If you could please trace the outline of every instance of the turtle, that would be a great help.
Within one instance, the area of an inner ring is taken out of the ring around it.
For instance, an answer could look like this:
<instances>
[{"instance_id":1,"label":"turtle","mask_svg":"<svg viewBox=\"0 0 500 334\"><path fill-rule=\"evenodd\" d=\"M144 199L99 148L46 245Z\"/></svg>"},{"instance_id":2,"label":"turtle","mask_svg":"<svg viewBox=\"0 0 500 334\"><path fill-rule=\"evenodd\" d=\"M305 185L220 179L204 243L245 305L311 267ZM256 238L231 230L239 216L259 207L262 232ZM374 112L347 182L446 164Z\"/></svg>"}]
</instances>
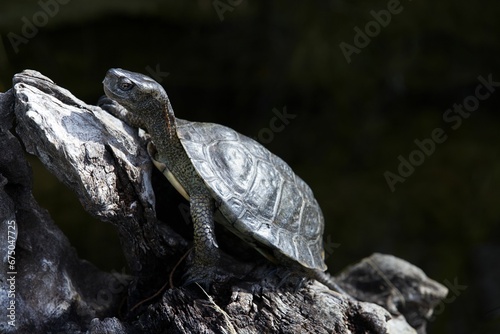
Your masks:
<instances>
[{"instance_id":1,"label":"turtle","mask_svg":"<svg viewBox=\"0 0 500 334\"><path fill-rule=\"evenodd\" d=\"M342 290L327 273L323 245L324 217L310 187L292 169L287 163L254 140L220 124L188 121L176 117L166 92L159 83L145 75L118 68L108 69L103 83L105 95L117 104L113 109L108 106L107 110L130 125L145 130L150 136L147 150L154 164L165 176L180 194L189 201L194 230L194 254L192 263L186 274L185 284L196 283L209 285L217 279L216 270L220 257L220 253L215 235L215 221L223 226L254 248L272 262L301 271L310 277L315 278L335 290Z\"/></svg>"}]
</instances>

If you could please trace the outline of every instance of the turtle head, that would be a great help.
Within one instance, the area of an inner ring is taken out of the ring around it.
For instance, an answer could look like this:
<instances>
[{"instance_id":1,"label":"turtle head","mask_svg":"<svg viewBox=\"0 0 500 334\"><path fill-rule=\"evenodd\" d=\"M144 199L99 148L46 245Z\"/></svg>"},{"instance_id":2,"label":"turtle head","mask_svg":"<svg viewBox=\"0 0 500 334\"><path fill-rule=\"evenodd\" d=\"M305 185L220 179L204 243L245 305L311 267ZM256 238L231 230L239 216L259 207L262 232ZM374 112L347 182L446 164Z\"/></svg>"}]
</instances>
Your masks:
<instances>
[{"instance_id":1,"label":"turtle head","mask_svg":"<svg viewBox=\"0 0 500 334\"><path fill-rule=\"evenodd\" d=\"M165 132L169 139L176 136L175 125L175 117L167 95L165 91L161 85L149 77L139 73L136 73L116 68L108 70L103 82L104 90L107 97L115 101L126 109L129 113L126 121L131 125L141 127L150 132L156 129L158 133ZM165 122L161 122L162 118Z\"/></svg>"},{"instance_id":2,"label":"turtle head","mask_svg":"<svg viewBox=\"0 0 500 334\"><path fill-rule=\"evenodd\" d=\"M149 77L142 74L116 68L111 68L107 73L103 82L104 92L110 99L114 100L131 112L137 114L141 114L158 108L162 109L168 102L167 94L161 85Z\"/></svg>"}]
</instances>

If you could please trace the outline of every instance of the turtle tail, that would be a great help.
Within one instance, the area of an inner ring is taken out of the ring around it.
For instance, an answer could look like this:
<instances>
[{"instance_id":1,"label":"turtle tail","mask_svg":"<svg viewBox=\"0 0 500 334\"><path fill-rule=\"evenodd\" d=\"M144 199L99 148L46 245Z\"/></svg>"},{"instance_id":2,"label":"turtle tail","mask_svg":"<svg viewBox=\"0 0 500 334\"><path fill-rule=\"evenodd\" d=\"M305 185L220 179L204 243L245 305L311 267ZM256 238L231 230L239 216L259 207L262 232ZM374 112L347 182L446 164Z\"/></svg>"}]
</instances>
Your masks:
<instances>
[{"instance_id":1,"label":"turtle tail","mask_svg":"<svg viewBox=\"0 0 500 334\"><path fill-rule=\"evenodd\" d=\"M325 285L332 290L333 290L352 299L354 297L352 297L342 288L340 286L337 282L335 278L327 272L323 272L319 270L314 270L313 273L313 278Z\"/></svg>"}]
</instances>

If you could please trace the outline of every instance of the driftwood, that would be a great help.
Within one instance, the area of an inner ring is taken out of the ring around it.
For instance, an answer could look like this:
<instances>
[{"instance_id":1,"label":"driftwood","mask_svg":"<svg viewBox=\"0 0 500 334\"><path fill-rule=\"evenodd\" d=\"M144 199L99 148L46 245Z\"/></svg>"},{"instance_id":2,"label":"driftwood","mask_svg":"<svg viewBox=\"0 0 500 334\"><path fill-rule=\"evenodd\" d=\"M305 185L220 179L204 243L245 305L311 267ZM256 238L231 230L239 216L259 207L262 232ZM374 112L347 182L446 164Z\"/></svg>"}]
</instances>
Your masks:
<instances>
[{"instance_id":1,"label":"driftwood","mask_svg":"<svg viewBox=\"0 0 500 334\"><path fill-rule=\"evenodd\" d=\"M296 277L283 275L284 268L275 271L267 261L243 258L248 249L236 253L241 247L239 242L227 252L236 259L228 257L222 267L229 275L245 267L246 273L206 291L197 286L182 287L180 282L186 261L181 261L191 245L187 205L153 168L145 150L145 140L139 133L98 107L85 104L38 72L27 70L13 77L13 88L0 96L0 251L2 262L0 274L0 332L5 333L383 333L425 333L425 326L434 308L447 294L447 289L429 278L419 269L404 261L388 255L375 254L348 268L337 277L340 284L354 299L332 291L314 280L298 285ZM66 238L51 220L47 212L38 206L31 193L31 171L24 157L25 151L38 157L48 170L77 194L85 210L99 219L113 224L118 230L131 276L102 272L88 262L79 259ZM228 244L236 239L228 236Z\"/></svg>"}]
</instances>

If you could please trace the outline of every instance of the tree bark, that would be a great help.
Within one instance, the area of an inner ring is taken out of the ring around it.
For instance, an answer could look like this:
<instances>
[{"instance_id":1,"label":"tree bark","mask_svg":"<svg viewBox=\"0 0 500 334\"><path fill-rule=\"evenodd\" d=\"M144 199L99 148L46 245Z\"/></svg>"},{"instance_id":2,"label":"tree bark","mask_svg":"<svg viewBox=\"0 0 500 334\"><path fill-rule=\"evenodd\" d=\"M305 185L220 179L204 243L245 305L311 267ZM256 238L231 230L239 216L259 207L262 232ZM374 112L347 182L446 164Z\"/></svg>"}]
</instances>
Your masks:
<instances>
[{"instance_id":1,"label":"tree bark","mask_svg":"<svg viewBox=\"0 0 500 334\"><path fill-rule=\"evenodd\" d=\"M419 269L404 261L388 255L375 254L348 268L337 277L339 283L352 297L342 295L313 280L299 286L292 276L286 278L265 261L243 259L247 249L227 256L222 266L228 277L237 276L206 291L198 286L182 287L180 283L187 261L182 259L190 247L190 230L187 204L172 189L164 178L153 168L145 149L146 140L144 134L128 126L98 107L86 104L38 72L27 70L14 76L12 89L0 95L0 256L2 263L0 274L1 333L332 333L423 333L434 308L448 294L445 287L429 278ZM131 276L102 272L86 261L79 259L66 238L32 196L31 171L24 157L25 151L38 157L49 171L76 193L86 211L101 220L113 224L118 230ZM239 242L236 237L220 237L228 243Z\"/></svg>"}]
</instances>

